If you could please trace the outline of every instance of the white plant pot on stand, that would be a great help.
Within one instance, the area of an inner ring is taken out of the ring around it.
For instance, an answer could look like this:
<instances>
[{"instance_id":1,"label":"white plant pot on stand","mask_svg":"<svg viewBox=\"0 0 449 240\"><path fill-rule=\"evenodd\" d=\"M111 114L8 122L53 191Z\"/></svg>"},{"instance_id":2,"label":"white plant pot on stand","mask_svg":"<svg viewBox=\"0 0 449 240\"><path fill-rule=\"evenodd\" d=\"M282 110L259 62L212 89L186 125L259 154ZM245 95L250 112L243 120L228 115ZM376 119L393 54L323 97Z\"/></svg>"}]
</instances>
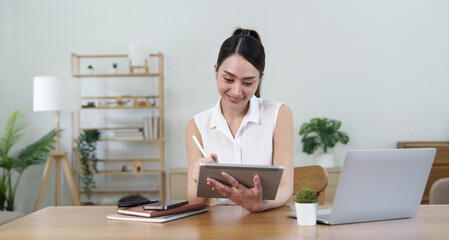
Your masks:
<instances>
[{"instance_id":1,"label":"white plant pot on stand","mask_svg":"<svg viewBox=\"0 0 449 240\"><path fill-rule=\"evenodd\" d=\"M334 154L328 153L324 153L316 155L316 163L324 168L331 168L336 167L335 159L333 155Z\"/></svg>"},{"instance_id":2,"label":"white plant pot on stand","mask_svg":"<svg viewBox=\"0 0 449 240\"><path fill-rule=\"evenodd\" d=\"M296 203L295 201L295 206L297 219L298 225L305 226L312 226L316 225L317 213L317 203Z\"/></svg>"}]
</instances>

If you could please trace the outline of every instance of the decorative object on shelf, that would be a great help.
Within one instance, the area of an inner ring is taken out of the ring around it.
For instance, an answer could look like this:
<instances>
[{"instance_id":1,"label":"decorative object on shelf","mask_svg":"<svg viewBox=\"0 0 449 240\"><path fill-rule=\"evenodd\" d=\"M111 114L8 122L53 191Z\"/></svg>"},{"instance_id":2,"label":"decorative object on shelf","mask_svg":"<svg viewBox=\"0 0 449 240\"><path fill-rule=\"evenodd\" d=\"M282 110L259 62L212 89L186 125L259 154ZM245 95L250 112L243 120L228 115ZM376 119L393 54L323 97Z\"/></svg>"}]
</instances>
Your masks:
<instances>
[{"instance_id":1,"label":"decorative object on shelf","mask_svg":"<svg viewBox=\"0 0 449 240\"><path fill-rule=\"evenodd\" d=\"M54 149L55 138L57 134L56 130L52 130L37 141L27 146L13 154L10 154L10 151L17 142L23 137L23 133L25 126L23 119L25 115L18 110L7 116L6 124L3 128L3 135L0 139L0 167L3 173L0 177L0 210L15 211L15 196L18 185L22 175L26 168L31 165L44 163L46 158L50 151ZM15 171L18 175L13 178L13 174Z\"/></svg>"},{"instance_id":2,"label":"decorative object on shelf","mask_svg":"<svg viewBox=\"0 0 449 240\"><path fill-rule=\"evenodd\" d=\"M333 120L325 118L312 118L309 123L303 123L300 129L299 134L300 136L304 135L301 140L303 144L303 152L310 155L320 148L324 151L317 156L317 164L318 164L326 168L331 168L336 166L335 161L333 155L327 152L329 148L332 148L339 142L346 144L349 142L349 136L344 132L339 131L341 126L341 122L337 120Z\"/></svg>"},{"instance_id":3,"label":"decorative object on shelf","mask_svg":"<svg viewBox=\"0 0 449 240\"><path fill-rule=\"evenodd\" d=\"M121 171L123 172L127 172L128 170L128 169L127 165L123 165Z\"/></svg>"},{"instance_id":4,"label":"decorative object on shelf","mask_svg":"<svg viewBox=\"0 0 449 240\"><path fill-rule=\"evenodd\" d=\"M112 66L114 70L115 73L118 73L118 64L117 63L113 63Z\"/></svg>"},{"instance_id":5,"label":"decorative object on shelf","mask_svg":"<svg viewBox=\"0 0 449 240\"><path fill-rule=\"evenodd\" d=\"M81 178L82 184L82 188L87 194L87 198L90 202L91 193L92 189L96 187L95 182L93 178L93 173L97 172L96 171L97 155L96 148L97 150L97 142L100 136L100 132L97 130L86 130L81 133L79 137L78 147L81 155L80 159L83 174Z\"/></svg>"},{"instance_id":6,"label":"decorative object on shelf","mask_svg":"<svg viewBox=\"0 0 449 240\"><path fill-rule=\"evenodd\" d=\"M138 160L134 162L133 165L133 171L134 173L138 173L143 172L143 165L141 161Z\"/></svg>"},{"instance_id":7,"label":"decorative object on shelf","mask_svg":"<svg viewBox=\"0 0 449 240\"><path fill-rule=\"evenodd\" d=\"M128 53L129 61L129 67L130 73L134 73L135 69L144 69L145 73L149 73L148 62L147 55L148 57L148 51L147 53L146 45L142 43L134 43L129 45L129 55Z\"/></svg>"},{"instance_id":8,"label":"decorative object on shelf","mask_svg":"<svg viewBox=\"0 0 449 240\"><path fill-rule=\"evenodd\" d=\"M94 69L92 65L88 65L87 69L88 67L88 71L91 75L92 74L94 73Z\"/></svg>"},{"instance_id":9,"label":"decorative object on shelf","mask_svg":"<svg viewBox=\"0 0 449 240\"><path fill-rule=\"evenodd\" d=\"M308 188L303 188L302 190L298 192L296 197L295 200L295 206L298 225L307 226L312 226L316 225L317 213L317 206L318 198L316 193L312 191Z\"/></svg>"},{"instance_id":10,"label":"decorative object on shelf","mask_svg":"<svg viewBox=\"0 0 449 240\"><path fill-rule=\"evenodd\" d=\"M147 100L149 103L151 100L151 105L154 106L156 105L156 98L153 96L149 96L148 95Z\"/></svg>"},{"instance_id":11,"label":"decorative object on shelf","mask_svg":"<svg viewBox=\"0 0 449 240\"><path fill-rule=\"evenodd\" d=\"M147 106L147 102L145 101L141 101L137 99L134 99L133 102L133 107L145 107Z\"/></svg>"},{"instance_id":12,"label":"decorative object on shelf","mask_svg":"<svg viewBox=\"0 0 449 240\"><path fill-rule=\"evenodd\" d=\"M88 102L87 105L84 105L81 107L86 108L92 108L96 107L95 104L95 102Z\"/></svg>"},{"instance_id":13,"label":"decorative object on shelf","mask_svg":"<svg viewBox=\"0 0 449 240\"><path fill-rule=\"evenodd\" d=\"M45 193L46 186L50 178L53 164L55 161L57 170L55 176L56 197L55 201L56 206L60 206L60 173L59 169L61 164L63 169L71 195L72 205L80 205L79 197L73 178L72 172L69 165L66 152L61 152L60 145L60 138L59 134L60 130L60 111L74 111L80 109L81 105L80 97L81 87L78 80L69 78L62 78L47 76L33 77L33 107L34 111L56 111L56 132L58 133L56 136L56 147L54 152L51 152L45 166L43 176L38 195L34 209L35 211L39 209Z\"/></svg>"},{"instance_id":14,"label":"decorative object on shelf","mask_svg":"<svg viewBox=\"0 0 449 240\"><path fill-rule=\"evenodd\" d=\"M123 100L132 96L128 95L126 96L120 96L115 98L115 101L117 105L115 106L119 107L123 107L126 104L130 102L132 100L127 99L129 100Z\"/></svg>"}]
</instances>

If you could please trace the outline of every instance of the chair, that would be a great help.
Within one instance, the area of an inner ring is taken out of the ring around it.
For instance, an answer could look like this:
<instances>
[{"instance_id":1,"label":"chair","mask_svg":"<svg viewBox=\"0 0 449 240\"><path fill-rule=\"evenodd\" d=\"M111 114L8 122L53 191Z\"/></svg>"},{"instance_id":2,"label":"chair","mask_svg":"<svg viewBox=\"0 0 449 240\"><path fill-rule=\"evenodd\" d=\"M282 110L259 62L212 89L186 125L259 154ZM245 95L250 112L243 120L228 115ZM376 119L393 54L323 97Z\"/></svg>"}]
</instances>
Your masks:
<instances>
[{"instance_id":1,"label":"chair","mask_svg":"<svg viewBox=\"0 0 449 240\"><path fill-rule=\"evenodd\" d=\"M311 166L295 167L294 172L294 188L293 192L296 196L296 193L304 188L309 188L313 191L316 192L319 197L319 205L324 205L325 199L325 190L327 186L328 182L328 175L326 170L323 167L316 165Z\"/></svg>"},{"instance_id":2,"label":"chair","mask_svg":"<svg viewBox=\"0 0 449 240\"><path fill-rule=\"evenodd\" d=\"M432 204L449 204L449 178L441 178L434 182L431 187L429 195L429 203Z\"/></svg>"}]
</instances>

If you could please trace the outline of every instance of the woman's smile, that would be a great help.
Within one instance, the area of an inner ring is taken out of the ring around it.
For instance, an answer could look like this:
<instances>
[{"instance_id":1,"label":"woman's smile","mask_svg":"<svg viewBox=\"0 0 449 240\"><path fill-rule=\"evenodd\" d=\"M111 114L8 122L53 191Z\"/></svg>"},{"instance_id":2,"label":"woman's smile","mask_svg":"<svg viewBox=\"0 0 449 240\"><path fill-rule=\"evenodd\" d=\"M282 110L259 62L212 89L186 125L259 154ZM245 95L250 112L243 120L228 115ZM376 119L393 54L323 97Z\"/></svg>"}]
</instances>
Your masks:
<instances>
[{"instance_id":1,"label":"woman's smile","mask_svg":"<svg viewBox=\"0 0 449 240\"><path fill-rule=\"evenodd\" d=\"M245 98L243 97L234 97L228 94L226 94L231 102L231 103L235 103L235 104L240 102Z\"/></svg>"}]
</instances>

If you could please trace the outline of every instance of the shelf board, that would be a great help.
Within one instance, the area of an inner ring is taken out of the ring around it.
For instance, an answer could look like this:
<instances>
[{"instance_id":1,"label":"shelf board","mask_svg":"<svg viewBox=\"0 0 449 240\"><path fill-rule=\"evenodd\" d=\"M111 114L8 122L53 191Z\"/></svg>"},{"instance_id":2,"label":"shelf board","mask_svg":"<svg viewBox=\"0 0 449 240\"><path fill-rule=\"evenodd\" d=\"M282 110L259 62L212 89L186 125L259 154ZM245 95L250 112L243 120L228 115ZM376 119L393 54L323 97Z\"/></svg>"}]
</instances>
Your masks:
<instances>
[{"instance_id":1,"label":"shelf board","mask_svg":"<svg viewBox=\"0 0 449 240\"><path fill-rule=\"evenodd\" d=\"M125 172L117 170L116 171L110 170L106 170L108 171L98 171L94 174L109 175L125 175L142 174L159 174L162 172L158 170L145 170L141 172L139 172L125 171Z\"/></svg>"},{"instance_id":2,"label":"shelf board","mask_svg":"<svg viewBox=\"0 0 449 240\"><path fill-rule=\"evenodd\" d=\"M84 74L72 74L72 77L156 77L161 75L158 73L100 73L87 74L83 73Z\"/></svg>"},{"instance_id":3,"label":"shelf board","mask_svg":"<svg viewBox=\"0 0 449 240\"><path fill-rule=\"evenodd\" d=\"M103 142L156 142L160 140L158 139L101 139L98 141Z\"/></svg>"},{"instance_id":4,"label":"shelf board","mask_svg":"<svg viewBox=\"0 0 449 240\"><path fill-rule=\"evenodd\" d=\"M157 141L162 142L165 140L162 138L158 139L103 139L97 140L100 142L159 142ZM75 142L79 142L79 139L75 138L72 140Z\"/></svg>"},{"instance_id":5,"label":"shelf board","mask_svg":"<svg viewBox=\"0 0 449 240\"><path fill-rule=\"evenodd\" d=\"M158 98L160 97L156 95L140 96L134 96L128 95L126 96L85 96L80 98L83 99L114 99L118 98L127 99L140 99L149 97L150 98Z\"/></svg>"},{"instance_id":6,"label":"shelf board","mask_svg":"<svg viewBox=\"0 0 449 240\"><path fill-rule=\"evenodd\" d=\"M80 128L80 131L99 130L97 131L106 131L123 130L141 130L145 128L143 127L110 127L108 128Z\"/></svg>"},{"instance_id":7,"label":"shelf board","mask_svg":"<svg viewBox=\"0 0 449 240\"><path fill-rule=\"evenodd\" d=\"M101 162L133 162L137 161L146 162L158 162L161 160L156 158L154 159L99 159L96 161Z\"/></svg>"},{"instance_id":8,"label":"shelf board","mask_svg":"<svg viewBox=\"0 0 449 240\"><path fill-rule=\"evenodd\" d=\"M112 191L91 191L90 194L125 194L134 194L138 193L142 194L155 193L159 193L159 190L151 190L137 191L139 190L131 191L132 190L124 191L116 191L110 190ZM88 192L82 191L81 190L80 194L88 194Z\"/></svg>"},{"instance_id":9,"label":"shelf board","mask_svg":"<svg viewBox=\"0 0 449 240\"><path fill-rule=\"evenodd\" d=\"M142 107L125 106L120 106L118 107L83 107L80 109L85 110L102 109L157 109L159 108L158 106L154 106L146 107L148 106Z\"/></svg>"},{"instance_id":10,"label":"shelf board","mask_svg":"<svg viewBox=\"0 0 449 240\"><path fill-rule=\"evenodd\" d=\"M96 55L90 54L78 54L72 53L73 58L74 57L81 58L128 58L128 54L94 54ZM152 53L154 54L149 54L150 57L155 57L162 56L162 53Z\"/></svg>"}]
</instances>

